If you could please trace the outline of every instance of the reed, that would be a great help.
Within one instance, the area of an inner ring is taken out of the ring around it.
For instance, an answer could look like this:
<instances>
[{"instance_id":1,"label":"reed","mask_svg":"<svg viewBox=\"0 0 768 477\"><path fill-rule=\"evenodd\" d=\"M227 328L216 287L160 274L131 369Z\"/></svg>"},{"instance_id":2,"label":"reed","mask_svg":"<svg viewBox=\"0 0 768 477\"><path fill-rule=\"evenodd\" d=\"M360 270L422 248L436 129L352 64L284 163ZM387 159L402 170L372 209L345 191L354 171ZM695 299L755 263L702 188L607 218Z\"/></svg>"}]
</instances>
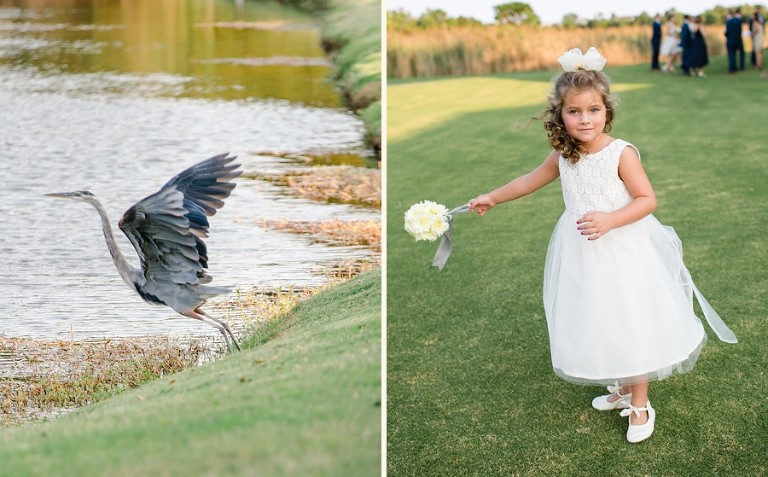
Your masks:
<instances>
[{"instance_id":1,"label":"reed","mask_svg":"<svg viewBox=\"0 0 768 477\"><path fill-rule=\"evenodd\" d=\"M349 166L328 166L308 169L298 169L276 175L264 174L257 174L250 176L256 179L270 181L289 188L297 196L311 200L350 204L363 205L377 208L381 206L381 170Z\"/></svg>"},{"instance_id":2,"label":"reed","mask_svg":"<svg viewBox=\"0 0 768 477\"><path fill-rule=\"evenodd\" d=\"M185 343L165 337L148 337L78 342L37 340L29 338L10 338L0 337L0 355L5 357L0 368L0 428L33 420L50 419L68 413L78 407L101 400L125 390L138 387L144 383L168 374L176 373L201 361L211 359L210 352L198 340L189 340Z\"/></svg>"},{"instance_id":3,"label":"reed","mask_svg":"<svg viewBox=\"0 0 768 477\"><path fill-rule=\"evenodd\" d=\"M473 75L543 70L553 68L553 58L572 48L578 47L585 51L592 45L611 61L612 66L638 64L650 61L650 26L629 26L598 28L574 28L495 25L480 26L438 27L419 30L388 30L387 45L387 73L389 78L402 78ZM710 55L718 55L724 53L723 27L708 26L705 33Z\"/></svg>"},{"instance_id":4,"label":"reed","mask_svg":"<svg viewBox=\"0 0 768 477\"><path fill-rule=\"evenodd\" d=\"M360 275L376 269L381 266L381 255L377 255L365 258L342 260L332 263L324 268L323 275L328 279L330 283L336 283L350 280Z\"/></svg>"},{"instance_id":5,"label":"reed","mask_svg":"<svg viewBox=\"0 0 768 477\"><path fill-rule=\"evenodd\" d=\"M323 287L310 288L306 287L296 287L289 286L281 288L255 287L248 289L236 289L235 293L227 295L220 301L212 303L213 307L220 313L225 313L228 320L233 315L237 319L251 324L250 330L258 333L260 328L271 322L276 321L290 311L300 302L310 297L322 289Z\"/></svg>"},{"instance_id":6,"label":"reed","mask_svg":"<svg viewBox=\"0 0 768 477\"><path fill-rule=\"evenodd\" d=\"M379 220L358 220L350 221L336 220L307 222L303 221L261 219L256 223L262 227L298 234L311 235L313 243L320 243L345 246L366 246L374 252L381 253L381 229Z\"/></svg>"}]
</instances>

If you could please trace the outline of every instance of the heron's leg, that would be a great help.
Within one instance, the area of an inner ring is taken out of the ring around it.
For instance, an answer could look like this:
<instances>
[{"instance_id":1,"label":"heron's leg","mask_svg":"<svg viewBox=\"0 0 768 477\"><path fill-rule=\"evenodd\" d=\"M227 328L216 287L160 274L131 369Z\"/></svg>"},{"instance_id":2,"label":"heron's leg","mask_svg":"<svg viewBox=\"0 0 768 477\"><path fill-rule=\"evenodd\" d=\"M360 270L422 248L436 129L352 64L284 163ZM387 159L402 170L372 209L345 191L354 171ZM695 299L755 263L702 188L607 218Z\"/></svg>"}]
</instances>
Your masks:
<instances>
[{"instance_id":1,"label":"heron's leg","mask_svg":"<svg viewBox=\"0 0 768 477\"><path fill-rule=\"evenodd\" d=\"M238 351L241 351L241 348L236 338L228 325L225 321L215 318L209 315L203 310L199 307L194 311L200 314L209 319L214 321L220 325L225 329Z\"/></svg>"},{"instance_id":2,"label":"heron's leg","mask_svg":"<svg viewBox=\"0 0 768 477\"><path fill-rule=\"evenodd\" d=\"M205 315L200 314L196 311L191 310L180 314L188 317L199 320L205 323L207 323L217 328L221 332L224 337L228 352L231 354L232 350L230 342L230 337L227 333L227 331L223 325L217 321L211 319ZM238 348L239 351L239 345Z\"/></svg>"}]
</instances>

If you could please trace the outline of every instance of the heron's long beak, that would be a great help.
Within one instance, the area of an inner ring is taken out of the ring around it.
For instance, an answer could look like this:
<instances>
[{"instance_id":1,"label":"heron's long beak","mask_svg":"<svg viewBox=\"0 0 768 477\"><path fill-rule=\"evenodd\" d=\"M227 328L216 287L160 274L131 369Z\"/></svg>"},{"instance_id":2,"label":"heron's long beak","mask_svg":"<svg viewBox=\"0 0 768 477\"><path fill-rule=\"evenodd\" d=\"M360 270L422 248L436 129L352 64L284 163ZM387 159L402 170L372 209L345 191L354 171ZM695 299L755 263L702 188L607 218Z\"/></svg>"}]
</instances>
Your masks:
<instances>
[{"instance_id":1,"label":"heron's long beak","mask_svg":"<svg viewBox=\"0 0 768 477\"><path fill-rule=\"evenodd\" d=\"M77 197L75 193L73 192L64 192L60 193L50 193L44 194L45 196L59 198L69 199L73 199Z\"/></svg>"}]
</instances>

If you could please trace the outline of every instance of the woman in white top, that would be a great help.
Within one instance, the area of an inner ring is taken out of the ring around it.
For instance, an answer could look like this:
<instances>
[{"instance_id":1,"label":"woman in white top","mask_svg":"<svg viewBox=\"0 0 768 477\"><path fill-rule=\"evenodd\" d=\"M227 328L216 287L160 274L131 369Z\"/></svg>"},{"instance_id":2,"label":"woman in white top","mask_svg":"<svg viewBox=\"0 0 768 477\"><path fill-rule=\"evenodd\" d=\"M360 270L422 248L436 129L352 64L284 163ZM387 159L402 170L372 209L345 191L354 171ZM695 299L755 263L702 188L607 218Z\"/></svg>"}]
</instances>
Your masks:
<instances>
[{"instance_id":1,"label":"woman in white top","mask_svg":"<svg viewBox=\"0 0 768 477\"><path fill-rule=\"evenodd\" d=\"M681 52L679 35L680 31L676 24L674 15L669 14L664 29L664 35L660 49L660 54L666 58L665 63L662 67L662 71L667 72L675 72L675 62L679 60Z\"/></svg>"},{"instance_id":2,"label":"woman in white top","mask_svg":"<svg viewBox=\"0 0 768 477\"><path fill-rule=\"evenodd\" d=\"M757 11L753 13L752 32L753 50L755 54L755 67L758 71L762 69L762 50L764 39L764 26L761 22L760 14Z\"/></svg>"}]
</instances>

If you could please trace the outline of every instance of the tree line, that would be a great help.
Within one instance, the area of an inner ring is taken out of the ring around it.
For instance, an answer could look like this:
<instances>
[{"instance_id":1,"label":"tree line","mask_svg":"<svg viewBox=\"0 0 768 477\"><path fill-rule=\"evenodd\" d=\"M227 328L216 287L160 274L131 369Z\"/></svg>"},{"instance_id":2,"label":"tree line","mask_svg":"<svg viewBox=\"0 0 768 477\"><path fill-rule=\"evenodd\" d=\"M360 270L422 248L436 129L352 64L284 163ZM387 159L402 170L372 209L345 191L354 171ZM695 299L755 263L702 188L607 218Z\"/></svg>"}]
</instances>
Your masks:
<instances>
[{"instance_id":1,"label":"tree line","mask_svg":"<svg viewBox=\"0 0 768 477\"><path fill-rule=\"evenodd\" d=\"M686 14L701 15L704 25L723 25L729 12L737 8L741 9L743 19L749 17L754 10L754 6L746 4L727 7L718 5L711 9L701 12L680 12L672 8L662 12L649 13L644 11L637 15L621 17L614 14L607 18L600 15L596 18L583 18L574 13L567 13L558 25L564 28L595 28L618 27L630 25L651 25L656 13L661 13L665 19L669 15L674 15L679 24ZM484 26L482 22L474 18L461 16L457 17L450 17L443 9L428 9L423 13L416 17L403 10L387 11L387 25L389 29L406 30L427 29L436 27L473 26ZM495 24L502 25L522 25L541 26L541 21L539 17L528 3L520 2L510 2L494 6L494 14ZM766 11L765 7L761 5L762 9Z\"/></svg>"}]
</instances>

